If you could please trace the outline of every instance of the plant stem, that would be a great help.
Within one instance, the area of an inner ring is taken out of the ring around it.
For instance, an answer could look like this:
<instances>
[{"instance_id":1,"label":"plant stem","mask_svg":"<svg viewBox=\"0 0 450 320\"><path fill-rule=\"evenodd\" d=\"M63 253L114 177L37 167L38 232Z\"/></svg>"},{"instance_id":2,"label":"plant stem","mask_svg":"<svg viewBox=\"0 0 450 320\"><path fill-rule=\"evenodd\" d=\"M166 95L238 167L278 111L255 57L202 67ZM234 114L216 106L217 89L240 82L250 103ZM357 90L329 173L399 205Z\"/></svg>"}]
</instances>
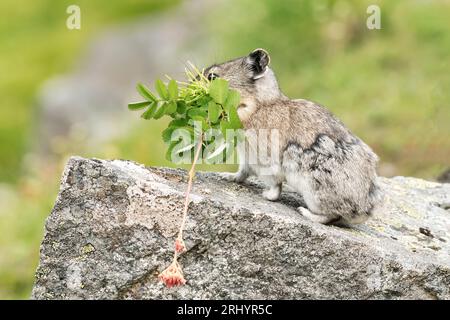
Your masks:
<instances>
[{"instance_id":1,"label":"plant stem","mask_svg":"<svg viewBox=\"0 0 450 320\"><path fill-rule=\"evenodd\" d=\"M199 157L201 149L202 149L203 138L203 134L201 133L199 137L199 139L195 153L193 161L189 174L188 184L185 197L184 208L183 213L182 220L178 234L177 239L181 241L182 241L183 237L183 231L185 226L190 198L189 200L191 189L192 189L193 179L195 175L195 166ZM176 249L174 251L174 261L176 262L178 257L178 253Z\"/></svg>"}]
</instances>

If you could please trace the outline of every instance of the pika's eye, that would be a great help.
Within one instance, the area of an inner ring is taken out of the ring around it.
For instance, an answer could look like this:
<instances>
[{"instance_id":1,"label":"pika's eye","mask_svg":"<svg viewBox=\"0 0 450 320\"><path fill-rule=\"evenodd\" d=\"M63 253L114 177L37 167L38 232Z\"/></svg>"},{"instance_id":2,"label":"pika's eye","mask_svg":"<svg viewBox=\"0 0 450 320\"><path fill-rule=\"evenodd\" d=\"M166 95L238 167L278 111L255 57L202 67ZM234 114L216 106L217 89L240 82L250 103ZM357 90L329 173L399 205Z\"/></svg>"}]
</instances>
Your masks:
<instances>
[{"instance_id":1,"label":"pika's eye","mask_svg":"<svg viewBox=\"0 0 450 320\"><path fill-rule=\"evenodd\" d=\"M209 81L211 81L219 77L218 75L214 73L212 73L208 74L208 77L207 77Z\"/></svg>"}]
</instances>

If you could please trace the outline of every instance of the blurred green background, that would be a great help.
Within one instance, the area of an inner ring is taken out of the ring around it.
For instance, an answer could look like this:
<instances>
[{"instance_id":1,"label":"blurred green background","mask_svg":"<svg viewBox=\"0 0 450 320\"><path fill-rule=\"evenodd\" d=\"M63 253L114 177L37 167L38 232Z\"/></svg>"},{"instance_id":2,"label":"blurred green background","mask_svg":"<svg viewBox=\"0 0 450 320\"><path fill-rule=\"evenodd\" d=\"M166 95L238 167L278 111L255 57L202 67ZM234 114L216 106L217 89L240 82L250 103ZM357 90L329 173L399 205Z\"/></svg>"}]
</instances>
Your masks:
<instances>
[{"instance_id":1,"label":"blurred green background","mask_svg":"<svg viewBox=\"0 0 450 320\"><path fill-rule=\"evenodd\" d=\"M369 1L232 0L228 1L209 1L208 14L198 18L204 37L214 38L214 45L206 48L206 63L218 62L246 54L261 46L270 52L274 69L284 92L291 97L309 99L325 105L376 151L381 158L380 173L386 175L411 175L431 180L450 165L450 1ZM171 165L164 160L164 147L159 134L165 124L139 121L136 114L127 114L120 121L136 121L132 128L119 138L113 139L95 151L85 151L81 145L58 149L55 165L31 171L26 167L30 160L24 161L32 143L38 121L36 95L44 81L57 74L71 71L90 42L103 31L146 17L150 20L163 13L168 14L182 4L182 0L107 0L52 1L1 0L0 5L0 206L0 299L28 298L33 283L45 218L50 212L57 193L61 172L67 157L74 153L88 157L131 159L149 165ZM65 26L67 5L79 4L82 14L82 30L69 32ZM381 7L381 30L366 29L367 6L375 3Z\"/></svg>"}]
</instances>

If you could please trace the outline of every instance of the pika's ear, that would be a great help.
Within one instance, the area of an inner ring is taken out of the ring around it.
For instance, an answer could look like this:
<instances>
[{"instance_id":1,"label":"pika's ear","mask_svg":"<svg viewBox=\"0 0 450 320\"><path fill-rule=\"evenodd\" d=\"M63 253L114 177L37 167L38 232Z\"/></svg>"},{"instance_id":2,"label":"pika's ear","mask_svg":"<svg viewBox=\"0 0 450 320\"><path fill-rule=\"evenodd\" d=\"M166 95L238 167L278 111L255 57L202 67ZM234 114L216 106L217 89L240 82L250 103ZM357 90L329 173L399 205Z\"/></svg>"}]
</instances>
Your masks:
<instances>
[{"instance_id":1,"label":"pika's ear","mask_svg":"<svg viewBox=\"0 0 450 320\"><path fill-rule=\"evenodd\" d=\"M268 66L270 62L270 57L267 51L263 49L260 48L253 51L247 56L245 60L246 62L251 68L254 73L253 79L255 80L260 78L263 77L268 68Z\"/></svg>"}]
</instances>

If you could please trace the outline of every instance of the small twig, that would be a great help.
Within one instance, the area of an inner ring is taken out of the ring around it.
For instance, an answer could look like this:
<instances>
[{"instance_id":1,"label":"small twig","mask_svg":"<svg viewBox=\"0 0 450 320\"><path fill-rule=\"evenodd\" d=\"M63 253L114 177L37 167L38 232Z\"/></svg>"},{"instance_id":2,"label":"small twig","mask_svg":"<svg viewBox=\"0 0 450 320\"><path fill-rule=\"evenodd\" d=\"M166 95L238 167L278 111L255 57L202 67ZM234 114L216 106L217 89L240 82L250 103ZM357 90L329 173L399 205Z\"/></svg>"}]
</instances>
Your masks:
<instances>
[{"instance_id":1,"label":"small twig","mask_svg":"<svg viewBox=\"0 0 450 320\"><path fill-rule=\"evenodd\" d=\"M202 148L203 138L203 134L200 134L193 161L191 168L188 174L189 175L188 184L185 196L184 208L183 213L182 220L178 234L177 238L182 244L183 240L183 231L185 226L190 198L191 188L192 190L193 179L195 175L195 166L197 162ZM174 261L176 261L178 256L178 252L175 248L174 253Z\"/></svg>"},{"instance_id":2,"label":"small twig","mask_svg":"<svg viewBox=\"0 0 450 320\"><path fill-rule=\"evenodd\" d=\"M202 148L203 140L203 134L200 134L192 165L189 174L188 184L186 192L182 220L176 241L175 241L173 262L160 274L159 278L169 287L186 284L181 267L178 262L178 255L185 250L185 247L183 239L183 231L185 226L190 199L190 194L192 189L193 179L195 175L195 166L197 162Z\"/></svg>"}]
</instances>

